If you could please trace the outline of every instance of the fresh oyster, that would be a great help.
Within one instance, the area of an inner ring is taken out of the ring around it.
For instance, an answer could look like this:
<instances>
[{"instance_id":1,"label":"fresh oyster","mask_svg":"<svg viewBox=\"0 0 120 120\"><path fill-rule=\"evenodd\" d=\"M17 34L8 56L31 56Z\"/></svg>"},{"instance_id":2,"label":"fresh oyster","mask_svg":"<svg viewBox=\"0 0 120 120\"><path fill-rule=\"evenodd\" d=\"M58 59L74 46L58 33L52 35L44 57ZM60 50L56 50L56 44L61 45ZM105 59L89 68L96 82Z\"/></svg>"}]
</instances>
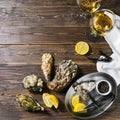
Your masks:
<instances>
[{"instance_id":1,"label":"fresh oyster","mask_svg":"<svg viewBox=\"0 0 120 120\"><path fill-rule=\"evenodd\" d=\"M70 60L63 60L60 64L56 70L55 78L53 79L54 80L48 83L48 88L52 90L59 91L63 90L73 79L75 76L76 76L78 67L77 64L76 64Z\"/></svg>"},{"instance_id":2,"label":"fresh oyster","mask_svg":"<svg viewBox=\"0 0 120 120\"><path fill-rule=\"evenodd\" d=\"M42 63L41 68L45 77L45 78L47 81L51 80L51 73L53 65L53 58L51 54L47 53L45 53L44 55L43 53L42 59Z\"/></svg>"},{"instance_id":3,"label":"fresh oyster","mask_svg":"<svg viewBox=\"0 0 120 120\"><path fill-rule=\"evenodd\" d=\"M27 111L44 111L44 107L43 107L37 102L38 101L33 98L33 97L26 95L18 94L16 97L16 99L20 106L22 107Z\"/></svg>"},{"instance_id":4,"label":"fresh oyster","mask_svg":"<svg viewBox=\"0 0 120 120\"><path fill-rule=\"evenodd\" d=\"M79 85L78 84L75 88L75 90L79 96L81 100L86 101L89 97L87 93L89 92L85 89L84 89Z\"/></svg>"},{"instance_id":5,"label":"fresh oyster","mask_svg":"<svg viewBox=\"0 0 120 120\"><path fill-rule=\"evenodd\" d=\"M91 81L92 82L88 81L87 82L83 82L79 84L75 83L77 84L74 88L77 93L83 101L85 101L89 98L88 93L88 92L92 91L95 87L95 82Z\"/></svg>"},{"instance_id":6,"label":"fresh oyster","mask_svg":"<svg viewBox=\"0 0 120 120\"><path fill-rule=\"evenodd\" d=\"M94 81L90 80L92 81L87 81L83 82L80 84L77 85L80 86L81 86L81 87L89 92L93 90L94 89L96 85Z\"/></svg>"},{"instance_id":7,"label":"fresh oyster","mask_svg":"<svg viewBox=\"0 0 120 120\"><path fill-rule=\"evenodd\" d=\"M43 80L37 76L33 74L31 75L29 75L24 78L22 82L22 83L24 87L25 88L29 90L29 91L36 92L41 92L43 88Z\"/></svg>"}]
</instances>

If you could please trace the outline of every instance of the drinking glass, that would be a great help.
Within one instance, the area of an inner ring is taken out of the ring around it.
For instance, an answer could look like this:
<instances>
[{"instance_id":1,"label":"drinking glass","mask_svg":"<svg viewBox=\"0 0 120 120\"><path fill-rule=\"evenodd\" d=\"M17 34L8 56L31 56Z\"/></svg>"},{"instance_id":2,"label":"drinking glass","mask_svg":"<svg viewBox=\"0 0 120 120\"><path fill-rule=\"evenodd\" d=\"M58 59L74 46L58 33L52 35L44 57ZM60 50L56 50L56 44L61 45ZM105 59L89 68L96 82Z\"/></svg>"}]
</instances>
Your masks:
<instances>
[{"instance_id":1,"label":"drinking glass","mask_svg":"<svg viewBox=\"0 0 120 120\"><path fill-rule=\"evenodd\" d=\"M88 13L92 13L99 9L101 2L101 0L77 0L78 7L79 6L82 10L83 12Z\"/></svg>"},{"instance_id":2,"label":"drinking glass","mask_svg":"<svg viewBox=\"0 0 120 120\"><path fill-rule=\"evenodd\" d=\"M103 10L99 10L93 13L90 19L90 28L92 32L95 36L105 36L109 31L110 33L110 31L113 27L115 23L115 17L114 13L110 10L106 9L101 9Z\"/></svg>"}]
</instances>

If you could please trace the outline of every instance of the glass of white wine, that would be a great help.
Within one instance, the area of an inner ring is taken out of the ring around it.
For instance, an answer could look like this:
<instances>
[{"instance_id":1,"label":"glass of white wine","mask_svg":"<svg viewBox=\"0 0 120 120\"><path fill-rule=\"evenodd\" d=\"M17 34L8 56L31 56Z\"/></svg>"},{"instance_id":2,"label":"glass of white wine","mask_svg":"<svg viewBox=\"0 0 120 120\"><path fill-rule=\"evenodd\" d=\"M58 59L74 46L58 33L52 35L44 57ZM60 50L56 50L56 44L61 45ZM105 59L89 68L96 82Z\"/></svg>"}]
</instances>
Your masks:
<instances>
[{"instance_id":1,"label":"glass of white wine","mask_svg":"<svg viewBox=\"0 0 120 120\"><path fill-rule=\"evenodd\" d=\"M88 13L92 13L99 9L101 2L101 0L77 0L78 7L79 6L82 10L83 12Z\"/></svg>"},{"instance_id":2,"label":"glass of white wine","mask_svg":"<svg viewBox=\"0 0 120 120\"><path fill-rule=\"evenodd\" d=\"M105 36L113 27L115 23L115 17L114 13L110 10L106 9L101 9L103 10L99 10L93 13L90 20L90 28L92 32L95 36Z\"/></svg>"}]
</instances>

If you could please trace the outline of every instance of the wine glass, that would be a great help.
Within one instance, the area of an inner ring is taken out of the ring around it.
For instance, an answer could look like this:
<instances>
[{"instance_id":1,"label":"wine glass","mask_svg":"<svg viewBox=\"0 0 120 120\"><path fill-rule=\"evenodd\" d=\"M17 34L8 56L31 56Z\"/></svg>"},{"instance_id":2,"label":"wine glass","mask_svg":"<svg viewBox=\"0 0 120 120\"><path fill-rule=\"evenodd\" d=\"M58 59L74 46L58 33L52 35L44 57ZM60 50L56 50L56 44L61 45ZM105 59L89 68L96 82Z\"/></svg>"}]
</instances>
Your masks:
<instances>
[{"instance_id":1,"label":"wine glass","mask_svg":"<svg viewBox=\"0 0 120 120\"><path fill-rule=\"evenodd\" d=\"M92 13L99 9L101 2L101 0L77 0L77 3L81 10L84 12L83 14L85 17L87 13ZM81 16L82 16L82 15L81 14Z\"/></svg>"},{"instance_id":2,"label":"wine glass","mask_svg":"<svg viewBox=\"0 0 120 120\"><path fill-rule=\"evenodd\" d=\"M115 23L115 17L114 13L110 10L106 9L101 9L103 10L99 10L93 13L90 19L90 28L92 32L95 36L105 36L113 27Z\"/></svg>"},{"instance_id":3,"label":"wine glass","mask_svg":"<svg viewBox=\"0 0 120 120\"><path fill-rule=\"evenodd\" d=\"M107 42L112 50L112 51L114 55L119 55L120 57L120 46L119 48L120 42L120 23L119 16L115 15L111 10L105 9L101 9L103 10L96 11L92 16L90 20L90 28L92 32L95 36L103 36L104 38ZM114 59L115 60L117 57L114 58Z\"/></svg>"}]
</instances>

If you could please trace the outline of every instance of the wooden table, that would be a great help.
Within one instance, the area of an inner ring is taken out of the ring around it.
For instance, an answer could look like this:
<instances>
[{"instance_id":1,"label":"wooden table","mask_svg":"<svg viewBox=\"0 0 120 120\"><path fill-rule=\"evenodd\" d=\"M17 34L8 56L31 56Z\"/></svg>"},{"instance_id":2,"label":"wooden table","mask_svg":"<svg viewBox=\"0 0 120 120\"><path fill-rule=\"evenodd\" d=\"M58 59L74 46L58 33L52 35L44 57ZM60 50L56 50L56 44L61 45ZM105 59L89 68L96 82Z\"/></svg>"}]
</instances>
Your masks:
<instances>
[{"instance_id":1,"label":"wooden table","mask_svg":"<svg viewBox=\"0 0 120 120\"><path fill-rule=\"evenodd\" d=\"M69 120L75 120L65 109L64 104L65 93L58 93L50 91L46 89L44 92L50 92L55 94L59 98L60 102L60 108L57 110L52 110L46 107L47 113L30 113L25 111L19 107L15 99L16 94L20 93L25 94L30 94L36 98L44 106L45 106L42 100L42 93L34 95L23 88L21 84L22 79L27 75L34 73L40 76L44 79L41 69L41 57L43 53L50 52L54 57L56 66L64 59L71 59L79 65L80 69L80 76L83 75L94 72L96 72L96 66L92 61L88 60L88 56L99 57L98 50L105 50L106 53L110 55L112 53L111 50L106 42L103 38L95 38L89 34L89 28L86 22L81 19L79 15L80 11L76 3L76 0L0 0L0 120L63 120L61 119ZM100 116L91 120L98 120L96 119L105 120L120 120L120 94L118 91L118 95L115 102L110 109ZM77 42L81 40L87 42L90 46L91 49L88 55L82 56L75 54L74 47ZM120 0L103 0L100 8L106 8L110 9L116 13L116 14L120 15ZM120 88L117 89L120 90Z\"/></svg>"}]
</instances>

